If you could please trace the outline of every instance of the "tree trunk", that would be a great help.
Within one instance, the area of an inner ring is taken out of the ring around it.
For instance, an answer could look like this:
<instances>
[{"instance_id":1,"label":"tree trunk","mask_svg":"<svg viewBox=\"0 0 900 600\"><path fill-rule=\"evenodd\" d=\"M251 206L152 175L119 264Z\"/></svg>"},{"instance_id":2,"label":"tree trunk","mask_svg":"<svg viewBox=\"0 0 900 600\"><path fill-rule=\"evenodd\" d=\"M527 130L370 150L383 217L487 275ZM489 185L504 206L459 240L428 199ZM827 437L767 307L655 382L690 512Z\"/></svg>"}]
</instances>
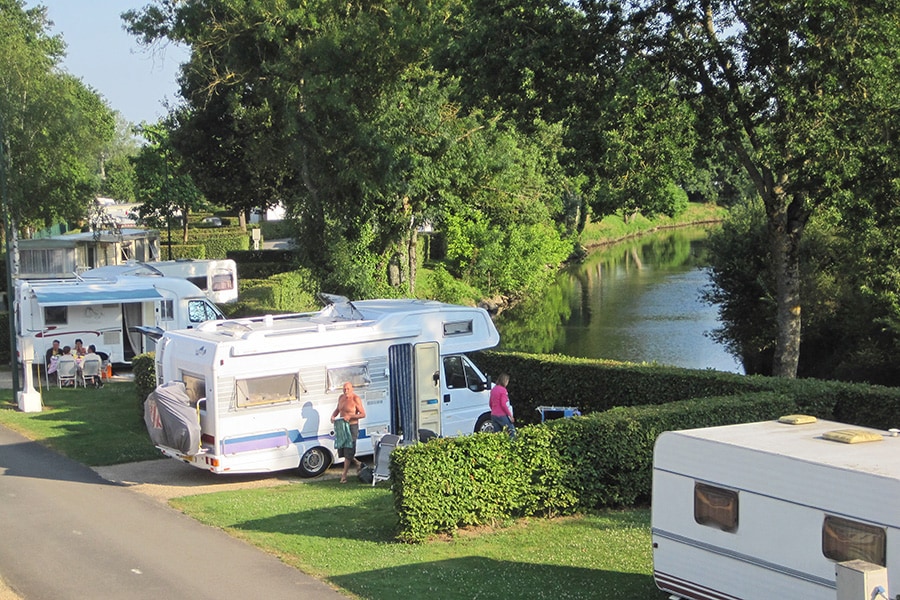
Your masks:
<instances>
[{"instance_id":1,"label":"tree trunk","mask_svg":"<svg viewBox=\"0 0 900 600\"><path fill-rule=\"evenodd\" d=\"M417 228L414 222L411 224L408 242L409 289L410 297L415 297L415 285L417 270Z\"/></svg>"},{"instance_id":2,"label":"tree trunk","mask_svg":"<svg viewBox=\"0 0 900 600\"><path fill-rule=\"evenodd\" d=\"M798 370L801 336L801 308L800 243L805 225L808 219L808 213L802 209L802 201L795 199L788 201L780 194L774 194L778 199L767 203L770 241L776 280L776 324L777 328L772 369L772 375L778 377L795 378Z\"/></svg>"}]
</instances>

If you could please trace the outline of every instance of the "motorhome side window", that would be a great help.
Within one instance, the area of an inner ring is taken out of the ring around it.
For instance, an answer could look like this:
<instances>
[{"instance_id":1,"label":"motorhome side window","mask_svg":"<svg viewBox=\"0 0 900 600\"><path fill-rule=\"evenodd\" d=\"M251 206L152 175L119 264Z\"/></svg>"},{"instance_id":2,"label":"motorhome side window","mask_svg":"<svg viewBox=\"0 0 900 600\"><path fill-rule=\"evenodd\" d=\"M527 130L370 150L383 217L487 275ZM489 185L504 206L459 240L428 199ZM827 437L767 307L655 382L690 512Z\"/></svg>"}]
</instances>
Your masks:
<instances>
[{"instance_id":1,"label":"motorhome side window","mask_svg":"<svg viewBox=\"0 0 900 600\"><path fill-rule=\"evenodd\" d=\"M64 325L68 324L68 308L65 306L49 306L44 308L44 321L45 325Z\"/></svg>"},{"instance_id":2,"label":"motorhome side window","mask_svg":"<svg viewBox=\"0 0 900 600\"><path fill-rule=\"evenodd\" d=\"M444 370L447 388L451 389L462 388L466 388L466 378L461 356L450 356L444 358L443 362L444 366Z\"/></svg>"},{"instance_id":3,"label":"motorhome side window","mask_svg":"<svg viewBox=\"0 0 900 600\"><path fill-rule=\"evenodd\" d=\"M884 528L865 524L834 516L825 516L822 531L822 544L823 554L828 558L838 562L860 559L877 565L886 566L886 533Z\"/></svg>"},{"instance_id":4,"label":"motorhome side window","mask_svg":"<svg viewBox=\"0 0 900 600\"><path fill-rule=\"evenodd\" d=\"M238 408L244 408L256 406L290 402L299 399L298 375L295 373L235 380L236 404Z\"/></svg>"},{"instance_id":5,"label":"motorhome side window","mask_svg":"<svg viewBox=\"0 0 900 600\"><path fill-rule=\"evenodd\" d=\"M694 520L699 524L720 529L727 532L735 532L738 528L738 518L739 502L738 493L735 491L700 483L695 483L694 492Z\"/></svg>"},{"instance_id":6,"label":"motorhome side window","mask_svg":"<svg viewBox=\"0 0 900 600\"><path fill-rule=\"evenodd\" d=\"M225 291L234 289L234 279L231 273L227 272L222 273L214 273L212 279L212 287L213 291Z\"/></svg>"},{"instance_id":7,"label":"motorhome side window","mask_svg":"<svg viewBox=\"0 0 900 600\"><path fill-rule=\"evenodd\" d=\"M368 369L368 364L362 364L337 367L327 369L327 388L329 392L342 389L343 383L350 382L355 387L361 387L371 384L371 380Z\"/></svg>"},{"instance_id":8,"label":"motorhome side window","mask_svg":"<svg viewBox=\"0 0 900 600\"><path fill-rule=\"evenodd\" d=\"M186 392L188 396L191 400L193 405L199 400L206 397L206 388L205 379L200 376L193 375L186 373L182 373L182 380L185 386Z\"/></svg>"},{"instance_id":9,"label":"motorhome side window","mask_svg":"<svg viewBox=\"0 0 900 600\"><path fill-rule=\"evenodd\" d=\"M160 320L165 321L169 321L174 320L174 304L173 300L162 300L160 303Z\"/></svg>"}]
</instances>

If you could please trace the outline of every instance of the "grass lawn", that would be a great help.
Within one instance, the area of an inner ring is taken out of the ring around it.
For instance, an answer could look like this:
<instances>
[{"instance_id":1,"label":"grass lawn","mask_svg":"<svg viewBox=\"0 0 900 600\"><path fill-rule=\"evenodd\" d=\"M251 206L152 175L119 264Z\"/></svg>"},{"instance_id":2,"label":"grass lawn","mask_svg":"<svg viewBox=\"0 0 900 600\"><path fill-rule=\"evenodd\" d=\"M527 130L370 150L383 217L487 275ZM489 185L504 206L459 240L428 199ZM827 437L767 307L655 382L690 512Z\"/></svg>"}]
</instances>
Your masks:
<instances>
[{"instance_id":1,"label":"grass lawn","mask_svg":"<svg viewBox=\"0 0 900 600\"><path fill-rule=\"evenodd\" d=\"M613 511L558 519L529 519L470 531L412 546L394 541L396 518L387 481L373 487L354 482L345 486L326 479L273 487L193 496L172 500L173 506L198 520L223 529L281 558L284 562L328 582L356 597L376 600L397 598L562 599L628 600L663 599L653 584L648 510ZM0 423L87 465L96 466L159 458L146 433L132 383L109 383L102 389L43 389L44 410L39 413L18 413L10 390L0 390Z\"/></svg>"},{"instance_id":2,"label":"grass lawn","mask_svg":"<svg viewBox=\"0 0 900 600\"><path fill-rule=\"evenodd\" d=\"M396 519L387 483L373 487L359 484L339 485L335 479L276 487L193 496L173 500L171 504L197 520L223 529L281 558L285 562L364 599L383 600L399 598L560 599L641 600L664 597L651 581L652 561L650 549L649 510L608 511L600 514L554 519L529 519L414 545L398 543L393 538Z\"/></svg>"}]
</instances>

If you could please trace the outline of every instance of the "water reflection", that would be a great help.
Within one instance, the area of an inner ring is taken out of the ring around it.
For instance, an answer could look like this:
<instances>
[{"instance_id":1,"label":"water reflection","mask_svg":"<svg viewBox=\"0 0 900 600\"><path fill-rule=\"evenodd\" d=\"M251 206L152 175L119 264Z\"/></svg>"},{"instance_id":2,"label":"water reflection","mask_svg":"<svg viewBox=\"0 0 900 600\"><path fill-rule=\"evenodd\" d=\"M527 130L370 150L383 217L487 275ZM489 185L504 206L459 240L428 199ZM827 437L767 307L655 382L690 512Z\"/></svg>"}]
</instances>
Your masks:
<instances>
[{"instance_id":1,"label":"water reflection","mask_svg":"<svg viewBox=\"0 0 900 600\"><path fill-rule=\"evenodd\" d=\"M501 349L537 353L555 353L584 357L655 363L691 368L710 368L724 371L744 372L738 362L705 334L718 326L716 309L701 302L698 290L709 283L708 276L701 268L705 263L705 228L694 227L662 232L593 252L585 262L562 272L555 285L543 295L502 314L496 321L501 334Z\"/></svg>"}]
</instances>

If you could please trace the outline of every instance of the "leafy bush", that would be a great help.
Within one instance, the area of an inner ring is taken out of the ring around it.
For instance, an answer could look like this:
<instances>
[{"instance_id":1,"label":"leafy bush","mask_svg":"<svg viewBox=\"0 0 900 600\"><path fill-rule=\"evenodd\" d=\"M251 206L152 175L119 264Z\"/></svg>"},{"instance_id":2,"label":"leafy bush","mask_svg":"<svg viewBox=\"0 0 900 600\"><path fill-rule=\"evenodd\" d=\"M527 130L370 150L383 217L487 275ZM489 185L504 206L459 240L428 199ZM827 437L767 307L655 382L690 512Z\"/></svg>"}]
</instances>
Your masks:
<instances>
[{"instance_id":1,"label":"leafy bush","mask_svg":"<svg viewBox=\"0 0 900 600\"><path fill-rule=\"evenodd\" d=\"M134 357L132 361L132 370L134 377L135 391L142 412L143 409L143 403L151 392L156 389L155 353L149 352Z\"/></svg>"},{"instance_id":2,"label":"leafy bush","mask_svg":"<svg viewBox=\"0 0 900 600\"><path fill-rule=\"evenodd\" d=\"M788 398L771 392L730 397L680 401L664 405L618 408L589 416L564 419L522 428L514 442L505 434L478 434L457 438L442 438L396 449L391 456L392 491L400 525L398 537L405 541L420 541L436 533L452 532L460 527L496 523L523 516L565 514L580 510L633 505L651 499L653 445L662 431L766 420L796 411L796 405Z\"/></svg>"},{"instance_id":3,"label":"leafy bush","mask_svg":"<svg viewBox=\"0 0 900 600\"><path fill-rule=\"evenodd\" d=\"M175 260L180 259L191 259L202 260L206 258L206 247L201 244L178 244L171 244L171 258ZM160 251L161 255L161 259L169 260L169 246L162 242Z\"/></svg>"}]
</instances>

